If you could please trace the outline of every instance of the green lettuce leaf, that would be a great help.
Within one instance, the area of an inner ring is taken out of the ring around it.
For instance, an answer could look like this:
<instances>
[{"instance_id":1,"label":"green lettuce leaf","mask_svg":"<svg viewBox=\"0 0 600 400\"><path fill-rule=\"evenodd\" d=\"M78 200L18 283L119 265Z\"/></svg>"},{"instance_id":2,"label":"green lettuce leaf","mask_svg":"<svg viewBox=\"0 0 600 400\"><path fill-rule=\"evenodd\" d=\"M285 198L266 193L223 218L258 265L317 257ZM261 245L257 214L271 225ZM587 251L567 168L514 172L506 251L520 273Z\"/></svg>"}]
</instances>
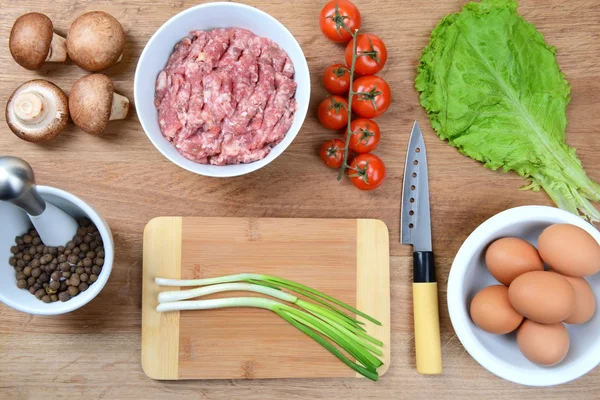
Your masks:
<instances>
[{"instance_id":1,"label":"green lettuce leaf","mask_svg":"<svg viewBox=\"0 0 600 400\"><path fill-rule=\"evenodd\" d=\"M600 213L591 202L600 202L600 186L588 178L574 149L565 143L566 108L570 100L570 88L556 61L555 48L546 44L543 35L517 13L518 2L514 0L483 0L478 3L467 3L459 13L446 16L432 32L429 44L422 53L415 86L420 93L420 104L426 109L432 125L441 139L446 139L462 153L485 164L489 168L516 172L531 182L525 189L544 189L558 206L593 221L600 221Z\"/></svg>"}]
</instances>

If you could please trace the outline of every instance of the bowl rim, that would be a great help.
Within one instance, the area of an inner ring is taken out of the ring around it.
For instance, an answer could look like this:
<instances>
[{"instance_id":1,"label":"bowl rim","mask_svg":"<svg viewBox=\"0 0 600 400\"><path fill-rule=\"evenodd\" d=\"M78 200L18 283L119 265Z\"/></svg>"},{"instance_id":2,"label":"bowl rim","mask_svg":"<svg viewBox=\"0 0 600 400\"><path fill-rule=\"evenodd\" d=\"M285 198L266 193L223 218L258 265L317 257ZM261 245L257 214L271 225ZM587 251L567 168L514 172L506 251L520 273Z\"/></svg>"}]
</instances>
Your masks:
<instances>
[{"instance_id":1,"label":"bowl rim","mask_svg":"<svg viewBox=\"0 0 600 400\"><path fill-rule=\"evenodd\" d=\"M89 286L88 290L84 292L87 296L77 296L66 302L59 302L47 304L41 302L40 307L30 307L14 301L0 292L0 301L5 304L19 311L30 314L48 316L68 313L82 307L90 302L101 292L108 280L111 273L114 260L114 244L111 230L108 224L95 209L94 209L86 202L74 194L50 186L36 185L38 192L42 195L48 194L61 198L73 204L82 210L91 221L95 224L99 231L103 240L103 246L105 250L105 261L102 272L95 283Z\"/></svg>"},{"instance_id":2,"label":"bowl rim","mask_svg":"<svg viewBox=\"0 0 600 400\"><path fill-rule=\"evenodd\" d=\"M473 256L476 248L492 234L498 230L524 220L532 220L547 221L551 223L566 223L578 226L587 231L600 243L600 233L595 227L576 215L564 210L547 206L520 206L503 211L486 220L472 232L461 246L451 266L447 287L447 304L451 322L458 338L469 354L482 366L495 375L512 382L529 386L551 386L558 385L572 381L586 374L600 364L600 342L575 363L571 366L555 369L550 368L537 372L524 372L492 354L478 340L468 327L472 323L464 305L462 296L464 285L464 277L468 264Z\"/></svg>"},{"instance_id":3,"label":"bowl rim","mask_svg":"<svg viewBox=\"0 0 600 400\"><path fill-rule=\"evenodd\" d=\"M308 80L306 84L308 101L300 106L295 112L294 118L300 118L302 122L297 131L292 133L290 127L284 138L291 134L293 138L287 143L281 142L272 148L265 158L249 163L239 164L247 166L246 170L234 168L217 168L221 167L231 167L231 165L219 166L211 165L211 169L202 172L194 168L195 165L208 166L210 165L195 163L191 165L183 165L179 160L163 151L162 145L149 134L145 121L138 112L138 119L147 137L158 151L166 158L174 164L186 170L203 176L223 178L240 176L254 172L266 166L276 159L289 147L300 131L306 118L310 102L311 86L310 71L302 48L292 33L277 19L261 9L244 4L220 1L196 5L179 12L170 18L157 29L147 42L138 60L134 76L134 103L137 97L138 89L140 84L138 78L141 65L149 56L149 47L167 27L174 24L186 14L218 7L228 7L252 11L262 15L273 22L284 33L290 36L293 40L293 45L303 61L300 66L294 65L296 73L301 70ZM274 156L267 160L268 156L273 153L277 149Z\"/></svg>"}]
</instances>

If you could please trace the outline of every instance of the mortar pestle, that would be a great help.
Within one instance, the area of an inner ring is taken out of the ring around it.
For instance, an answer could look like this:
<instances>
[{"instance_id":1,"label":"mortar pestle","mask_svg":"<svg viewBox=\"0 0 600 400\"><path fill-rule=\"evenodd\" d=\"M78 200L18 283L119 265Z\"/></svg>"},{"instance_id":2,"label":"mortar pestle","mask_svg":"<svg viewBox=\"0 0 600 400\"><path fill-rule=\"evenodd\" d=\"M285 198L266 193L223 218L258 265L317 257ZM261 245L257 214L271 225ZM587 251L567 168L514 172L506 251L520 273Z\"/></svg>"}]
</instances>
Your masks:
<instances>
[{"instance_id":1,"label":"mortar pestle","mask_svg":"<svg viewBox=\"0 0 600 400\"><path fill-rule=\"evenodd\" d=\"M45 186L36 186L33 180L33 173L27 163L15 157L0 157L0 192L7 201L0 201L0 301L9 306L23 312L40 315L56 315L66 313L82 307L98 295L108 280L111 272L114 258L114 243L110 229L106 221L88 204L77 196L56 188ZM43 303L27 291L16 286L16 275L14 267L10 266L8 261L11 256L10 249L15 243L15 237L24 233L34 224L44 244L52 246L62 246L72 239L76 230L71 233L61 228L59 233L59 225L71 223L86 216L98 229L102 238L105 255L103 268L96 282L85 291L66 302ZM40 223L44 224L49 220L47 227L40 227ZM65 238L60 239L58 233ZM7 192L12 196L7 196Z\"/></svg>"},{"instance_id":2,"label":"mortar pestle","mask_svg":"<svg viewBox=\"0 0 600 400\"><path fill-rule=\"evenodd\" d=\"M45 201L38 193L32 168L27 162L17 157L3 156L0 160L0 201L8 201L25 211L39 234L42 241L46 246L58 247L70 241L76 233L78 225L74 218L52 204Z\"/></svg>"}]
</instances>

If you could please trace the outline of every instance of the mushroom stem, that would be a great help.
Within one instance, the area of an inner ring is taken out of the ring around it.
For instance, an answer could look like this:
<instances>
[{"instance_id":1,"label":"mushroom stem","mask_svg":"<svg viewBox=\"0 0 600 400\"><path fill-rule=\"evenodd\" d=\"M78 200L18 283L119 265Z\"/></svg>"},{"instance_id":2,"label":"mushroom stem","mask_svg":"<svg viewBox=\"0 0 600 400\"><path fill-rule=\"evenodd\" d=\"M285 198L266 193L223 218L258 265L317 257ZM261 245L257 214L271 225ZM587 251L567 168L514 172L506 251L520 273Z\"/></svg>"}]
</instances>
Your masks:
<instances>
[{"instance_id":1,"label":"mushroom stem","mask_svg":"<svg viewBox=\"0 0 600 400\"><path fill-rule=\"evenodd\" d=\"M18 119L27 125L35 125L44 119L46 113L45 106L45 98L36 92L27 92L18 95L14 101L14 112Z\"/></svg>"},{"instance_id":2,"label":"mushroom stem","mask_svg":"<svg viewBox=\"0 0 600 400\"><path fill-rule=\"evenodd\" d=\"M66 39L60 36L55 33L53 33L52 39L47 57L45 62L62 62L66 61L67 55Z\"/></svg>"},{"instance_id":3,"label":"mushroom stem","mask_svg":"<svg viewBox=\"0 0 600 400\"><path fill-rule=\"evenodd\" d=\"M109 116L109 120L120 120L125 119L128 113L129 107L129 101L127 97L120 95L116 93L113 93L113 98L110 117Z\"/></svg>"}]
</instances>

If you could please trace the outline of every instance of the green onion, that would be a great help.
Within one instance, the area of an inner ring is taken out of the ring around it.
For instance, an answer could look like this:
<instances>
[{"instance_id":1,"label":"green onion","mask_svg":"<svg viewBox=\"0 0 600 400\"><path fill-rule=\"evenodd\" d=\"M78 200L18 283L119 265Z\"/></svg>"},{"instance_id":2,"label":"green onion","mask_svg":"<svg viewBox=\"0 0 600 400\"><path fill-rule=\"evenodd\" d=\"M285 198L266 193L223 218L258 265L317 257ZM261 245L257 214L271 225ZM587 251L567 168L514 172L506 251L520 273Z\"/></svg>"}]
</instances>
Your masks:
<instances>
[{"instance_id":1,"label":"green onion","mask_svg":"<svg viewBox=\"0 0 600 400\"><path fill-rule=\"evenodd\" d=\"M296 293L305 292L338 305L378 325L382 323L375 319L355 308L332 297L319 291L298 283L273 276L259 274L245 273L214 278L187 280L178 280L172 279L156 278L156 284L163 286L177 286L181 287L194 286L204 286L222 283L226 283L248 281L255 281L251 283L263 282L265 286L278 287L283 287Z\"/></svg>"},{"instance_id":2,"label":"green onion","mask_svg":"<svg viewBox=\"0 0 600 400\"><path fill-rule=\"evenodd\" d=\"M156 278L156 284L168 286L203 286L198 288L187 290L161 292L158 297L159 303L156 311L161 312L188 310L199 310L238 307L250 307L270 310L310 337L355 371L372 380L378 380L377 368L384 364L377 356L382 356L381 347L383 343L369 335L361 323L338 309L331 302L380 325L379 321L328 295L300 284L271 276L255 274L240 274L216 278L192 280L173 280ZM243 297L203 300L187 300L225 291L246 291L260 293L297 306L299 309L272 299L249 297ZM312 303L280 289L286 289L308 297L319 304ZM340 351L333 343L337 344L344 352Z\"/></svg>"}]
</instances>

